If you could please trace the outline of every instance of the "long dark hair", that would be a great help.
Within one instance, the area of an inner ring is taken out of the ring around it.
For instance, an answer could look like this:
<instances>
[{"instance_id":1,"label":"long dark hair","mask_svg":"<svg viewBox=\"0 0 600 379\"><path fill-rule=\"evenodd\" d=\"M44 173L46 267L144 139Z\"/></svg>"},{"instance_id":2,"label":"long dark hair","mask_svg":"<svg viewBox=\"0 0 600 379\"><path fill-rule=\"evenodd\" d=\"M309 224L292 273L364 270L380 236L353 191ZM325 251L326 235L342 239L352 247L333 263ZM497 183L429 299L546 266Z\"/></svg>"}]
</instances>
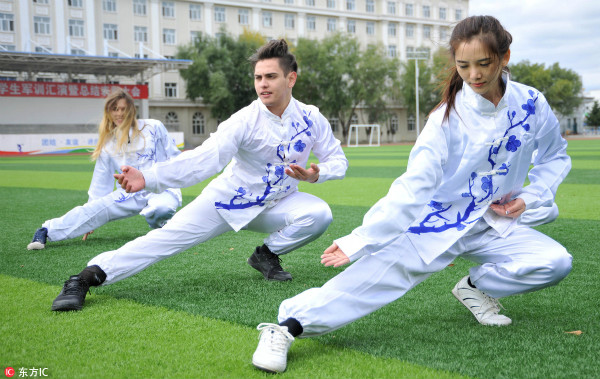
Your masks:
<instances>
[{"instance_id":1,"label":"long dark hair","mask_svg":"<svg viewBox=\"0 0 600 379\"><path fill-rule=\"evenodd\" d=\"M470 41L474 38L479 38L482 43L487 49L489 55L500 61L508 51L512 42L512 36L501 24L497 19L491 16L472 16L463 20L456 25L452 32L449 44L449 51L451 59L454 63L456 51L461 43ZM446 108L444 115L444 120L448 119L451 111L454 107L457 93L462 89L463 81L458 73L455 65L453 65L450 70L449 74L443 84L442 100L434 109L438 108L445 104Z\"/></svg>"}]
</instances>

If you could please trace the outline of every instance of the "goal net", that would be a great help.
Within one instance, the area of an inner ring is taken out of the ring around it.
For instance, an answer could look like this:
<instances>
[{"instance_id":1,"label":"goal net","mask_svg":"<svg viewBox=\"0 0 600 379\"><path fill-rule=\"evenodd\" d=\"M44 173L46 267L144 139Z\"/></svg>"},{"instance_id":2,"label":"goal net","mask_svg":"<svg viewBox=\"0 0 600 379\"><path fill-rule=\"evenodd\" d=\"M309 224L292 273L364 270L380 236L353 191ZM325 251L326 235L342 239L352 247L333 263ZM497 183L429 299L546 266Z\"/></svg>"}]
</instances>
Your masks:
<instances>
[{"instance_id":1,"label":"goal net","mask_svg":"<svg viewBox=\"0 0 600 379\"><path fill-rule=\"evenodd\" d=\"M378 146L380 146L380 125L376 124L354 124L349 126L348 141L348 147ZM375 138L376 142L373 142Z\"/></svg>"}]
</instances>

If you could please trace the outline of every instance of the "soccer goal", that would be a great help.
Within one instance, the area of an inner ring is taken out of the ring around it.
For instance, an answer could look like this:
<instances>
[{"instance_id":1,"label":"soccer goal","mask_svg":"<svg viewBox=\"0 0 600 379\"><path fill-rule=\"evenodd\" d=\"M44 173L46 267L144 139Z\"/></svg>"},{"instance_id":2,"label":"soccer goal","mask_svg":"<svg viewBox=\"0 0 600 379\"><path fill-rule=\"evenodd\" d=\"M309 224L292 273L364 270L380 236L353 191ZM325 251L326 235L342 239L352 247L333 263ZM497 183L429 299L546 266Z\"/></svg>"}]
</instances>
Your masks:
<instances>
[{"instance_id":1,"label":"soccer goal","mask_svg":"<svg viewBox=\"0 0 600 379\"><path fill-rule=\"evenodd\" d=\"M348 136L348 147L378 146L380 146L380 125L376 124L354 124L350 126ZM364 140L369 142L361 144L361 134L365 135L364 136ZM375 134L376 138L376 143L373 143L373 138ZM359 132L362 129L364 129L364 133ZM367 133L369 127L370 129L370 134ZM354 144L351 143L354 139Z\"/></svg>"}]
</instances>

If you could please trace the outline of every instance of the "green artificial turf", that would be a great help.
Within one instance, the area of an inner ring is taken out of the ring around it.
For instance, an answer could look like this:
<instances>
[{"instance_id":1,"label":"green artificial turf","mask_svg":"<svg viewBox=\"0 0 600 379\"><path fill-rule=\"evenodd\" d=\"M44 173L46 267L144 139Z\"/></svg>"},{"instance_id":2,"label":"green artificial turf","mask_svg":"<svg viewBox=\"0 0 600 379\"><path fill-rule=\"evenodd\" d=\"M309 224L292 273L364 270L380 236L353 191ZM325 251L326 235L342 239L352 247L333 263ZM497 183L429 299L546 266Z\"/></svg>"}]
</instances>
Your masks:
<instances>
[{"instance_id":1,"label":"green artificial turf","mask_svg":"<svg viewBox=\"0 0 600 379\"><path fill-rule=\"evenodd\" d=\"M360 224L366 210L386 193L392 181L405 170L410 146L384 146L376 148L345 148L351 166L346 179L317 185L302 184L300 188L330 202L335 221L321 238L283 258L283 267L293 273L293 282L275 283L264 281L261 275L246 264L246 259L266 235L244 232L226 234L161 262L126 280L92 290L83 312L51 313L50 306L67 276L78 273L92 257L104 251L115 249L150 230L141 215L110 223L96 230L85 243L79 239L49 243L46 250L31 252L24 248L43 221L60 215L87 200L87 190L93 168L88 156L0 157L0 231L0 271L1 325L0 362L7 367L47 367L52 378L178 378L238 378L273 377L254 369L249 363L257 341L256 325L261 322L275 322L280 302L310 287L320 286L343 268L326 268L319 264L319 257L333 239L344 235ZM600 140L571 140L568 145L574 168L556 194L561 216L557 221L537 228L563 244L574 257L572 273L559 285L537 292L506 298L501 301L514 324L501 328L480 326L449 291L472 264L459 258L452 266L436 274L397 301L356 322L325 336L295 342L290 351L288 371L279 376L293 378L392 378L408 377L545 378L600 378L598 308L600 247L597 236L600 223ZM184 189L184 204L192 201L206 183ZM566 332L583 331L579 335Z\"/></svg>"}]
</instances>

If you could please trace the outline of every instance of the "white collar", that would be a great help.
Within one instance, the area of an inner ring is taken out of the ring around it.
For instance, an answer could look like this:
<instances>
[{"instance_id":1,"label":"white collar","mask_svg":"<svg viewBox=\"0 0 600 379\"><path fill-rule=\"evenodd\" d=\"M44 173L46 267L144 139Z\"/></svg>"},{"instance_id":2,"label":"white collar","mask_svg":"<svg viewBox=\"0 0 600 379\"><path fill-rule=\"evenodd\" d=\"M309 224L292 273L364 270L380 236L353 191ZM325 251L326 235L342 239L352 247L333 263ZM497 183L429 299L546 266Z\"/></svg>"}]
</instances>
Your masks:
<instances>
[{"instance_id":1,"label":"white collar","mask_svg":"<svg viewBox=\"0 0 600 379\"><path fill-rule=\"evenodd\" d=\"M508 106L507 101L508 96L511 86L508 72L503 71L501 77L505 84L505 91L497 106L496 106L491 102L475 92L466 82L463 82L462 94L461 94L463 103L477 111L482 115L487 116L495 116L500 111Z\"/></svg>"}]
</instances>

